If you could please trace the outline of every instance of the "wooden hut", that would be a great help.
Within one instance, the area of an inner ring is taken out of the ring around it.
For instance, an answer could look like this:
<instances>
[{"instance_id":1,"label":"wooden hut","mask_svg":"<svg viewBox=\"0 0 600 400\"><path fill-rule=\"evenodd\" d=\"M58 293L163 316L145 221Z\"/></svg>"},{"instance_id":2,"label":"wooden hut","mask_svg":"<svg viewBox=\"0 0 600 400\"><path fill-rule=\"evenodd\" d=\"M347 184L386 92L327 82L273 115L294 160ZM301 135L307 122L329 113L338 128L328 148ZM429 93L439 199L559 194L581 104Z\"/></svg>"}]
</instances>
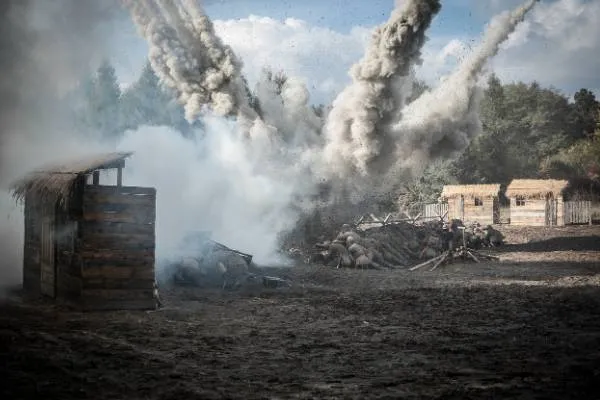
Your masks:
<instances>
[{"instance_id":1,"label":"wooden hut","mask_svg":"<svg viewBox=\"0 0 600 400\"><path fill-rule=\"evenodd\" d=\"M34 171L13 185L12 189L14 197L19 201L24 201L25 230L23 272L23 288L26 293L46 296L86 310L97 309L151 309L156 307L154 262L155 258L155 215L156 193L154 188L122 186L122 171L125 165L125 159L132 153L108 153ZM114 185L100 185L100 174L102 170L116 170L116 181Z\"/></svg>"},{"instance_id":2,"label":"wooden hut","mask_svg":"<svg viewBox=\"0 0 600 400\"><path fill-rule=\"evenodd\" d=\"M444 186L441 194L442 201L447 202L448 206L448 219L458 219L466 223L477 222L483 225L498 223L499 217L499 200L500 184L475 184L471 185L448 185Z\"/></svg>"},{"instance_id":3,"label":"wooden hut","mask_svg":"<svg viewBox=\"0 0 600 400\"><path fill-rule=\"evenodd\" d=\"M510 200L510 217L511 225L550 226L561 226L565 225L564 216L564 204L563 193L568 185L568 180L556 180L548 179L544 180L530 179L515 179L507 187L506 195Z\"/></svg>"}]
</instances>

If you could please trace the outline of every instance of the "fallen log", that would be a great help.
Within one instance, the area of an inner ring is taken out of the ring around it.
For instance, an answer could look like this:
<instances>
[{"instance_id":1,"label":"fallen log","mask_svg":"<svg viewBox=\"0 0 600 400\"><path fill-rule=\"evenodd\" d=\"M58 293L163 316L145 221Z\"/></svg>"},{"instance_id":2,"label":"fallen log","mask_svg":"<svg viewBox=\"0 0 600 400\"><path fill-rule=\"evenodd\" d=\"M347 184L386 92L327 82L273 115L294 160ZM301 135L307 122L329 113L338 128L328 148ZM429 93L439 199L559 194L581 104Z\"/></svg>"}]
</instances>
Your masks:
<instances>
[{"instance_id":1,"label":"fallen log","mask_svg":"<svg viewBox=\"0 0 600 400\"><path fill-rule=\"evenodd\" d=\"M433 271L439 267L442 263L446 261L450 254L450 253L448 250L441 255L441 257L434 265L431 269L430 271Z\"/></svg>"},{"instance_id":2,"label":"fallen log","mask_svg":"<svg viewBox=\"0 0 600 400\"><path fill-rule=\"evenodd\" d=\"M434 263L439 260L446 256L447 252L443 254L438 256L424 262L415 266L410 268L410 269L408 270L413 271L428 265L432 263Z\"/></svg>"}]
</instances>

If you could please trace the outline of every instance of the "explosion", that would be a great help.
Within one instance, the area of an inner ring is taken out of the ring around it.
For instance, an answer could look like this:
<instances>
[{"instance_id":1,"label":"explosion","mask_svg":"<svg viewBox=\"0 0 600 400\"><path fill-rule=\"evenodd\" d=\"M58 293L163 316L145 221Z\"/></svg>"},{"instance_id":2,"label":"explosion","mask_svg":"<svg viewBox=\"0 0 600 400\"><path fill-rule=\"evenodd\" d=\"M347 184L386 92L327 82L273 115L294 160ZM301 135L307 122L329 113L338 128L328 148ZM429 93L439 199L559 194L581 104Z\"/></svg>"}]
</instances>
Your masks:
<instances>
[{"instance_id":1,"label":"explosion","mask_svg":"<svg viewBox=\"0 0 600 400\"><path fill-rule=\"evenodd\" d=\"M347 195L360 199L387 192L406 174L416 174L431 160L450 157L464 149L480 129L478 110L480 90L477 84L483 68L535 3L531 0L517 10L497 16L488 27L479 47L438 87L407 104L429 26L441 8L439 0L399 0L388 21L375 30L365 54L349 71L351 82L337 97L327 115L317 116L311 106L306 83L294 77L281 81L268 72L259 80L251 97L243 75L243 63L217 35L211 21L195 0L122 0L140 34L149 44L149 61L162 85L172 91L183 106L187 121L202 120L204 127L198 138L186 139L164 127L153 128L143 127L127 132L117 145L118 149L136 152L125 171L125 181L132 185L155 186L159 194L157 201L157 258L168 257L185 234L192 230L211 230L217 239L255 254L258 262L272 261L278 247L278 235L295 227L300 216ZM25 144L27 137L15 135L2 150L3 161L11 171L27 169L19 160L41 161ZM84 145L89 153L102 145L88 140ZM61 154L44 150L42 154L48 159ZM47 149L48 139L32 147ZM58 148L71 138L53 144Z\"/></svg>"},{"instance_id":2,"label":"explosion","mask_svg":"<svg viewBox=\"0 0 600 400\"><path fill-rule=\"evenodd\" d=\"M530 1L514 11L497 16L488 27L480 45L441 85L406 105L406 99L411 95L414 72L421 63L421 50L427 39L426 32L441 7L440 0L416 0L398 1L388 21L376 29L364 57L350 69L351 83L336 98L325 120L318 119L309 105L309 93L304 83L293 77L282 82L266 73L256 87L256 104L250 104L242 76L242 63L216 35L210 20L194 0L124 0L138 29L149 44L151 64L164 85L176 91L179 100L185 107L188 119L230 116L238 121L226 129L216 129L213 121L206 133L206 140L236 148L236 164L231 175L222 170L219 159L211 168L221 170L223 178L219 185L204 184L204 191L222 199L231 198L233 191L225 188L239 186L240 176L266 185L262 193L270 193L253 201L240 193L233 197L259 210L252 218L238 218L250 225L264 227L263 231L279 231L293 227L300 214L319 207L315 202L319 189L326 185L334 198L350 194L353 199L362 199L388 192L403 176L419 173L430 160L452 156L466 147L471 139L481 131L478 113L480 90L477 84L486 61L493 56L536 2ZM223 233L236 231L222 220L208 227ZM204 199L211 196L200 196L193 201L211 209ZM266 248L278 248L273 235ZM252 185L245 188L250 193L257 193ZM199 217L196 223L204 227L203 223ZM219 215L228 213L220 208Z\"/></svg>"}]
</instances>

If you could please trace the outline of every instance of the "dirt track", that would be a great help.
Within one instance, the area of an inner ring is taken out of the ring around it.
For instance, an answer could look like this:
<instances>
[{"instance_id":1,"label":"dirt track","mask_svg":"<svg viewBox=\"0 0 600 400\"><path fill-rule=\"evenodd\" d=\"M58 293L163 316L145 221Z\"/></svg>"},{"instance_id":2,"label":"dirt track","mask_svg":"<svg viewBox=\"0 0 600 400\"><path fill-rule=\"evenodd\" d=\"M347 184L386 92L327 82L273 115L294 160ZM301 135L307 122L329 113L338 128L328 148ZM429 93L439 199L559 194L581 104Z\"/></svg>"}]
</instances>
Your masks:
<instances>
[{"instance_id":1,"label":"dirt track","mask_svg":"<svg viewBox=\"0 0 600 400\"><path fill-rule=\"evenodd\" d=\"M272 290L251 288L235 293L201 290L173 290L164 292L166 307L158 312L81 314L14 300L0 307L0 353L6 361L0 364L5 382L0 388L1 399L52 398L122 399L303 398L430 398L459 399L517 398L590 399L600 390L600 240L600 228L596 227L540 236L545 241L510 245L500 251L501 263L455 265L434 271L396 272L333 270L313 267L268 271L294 280L293 288Z\"/></svg>"}]
</instances>

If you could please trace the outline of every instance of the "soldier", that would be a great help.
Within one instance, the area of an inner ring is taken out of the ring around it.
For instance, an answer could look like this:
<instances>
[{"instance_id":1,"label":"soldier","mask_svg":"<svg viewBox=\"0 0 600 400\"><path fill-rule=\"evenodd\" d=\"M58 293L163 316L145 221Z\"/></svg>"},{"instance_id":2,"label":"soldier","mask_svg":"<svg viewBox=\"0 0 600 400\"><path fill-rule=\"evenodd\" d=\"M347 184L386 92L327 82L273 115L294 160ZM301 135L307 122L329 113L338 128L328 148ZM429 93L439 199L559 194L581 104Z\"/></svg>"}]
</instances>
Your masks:
<instances>
[{"instance_id":1,"label":"soldier","mask_svg":"<svg viewBox=\"0 0 600 400\"><path fill-rule=\"evenodd\" d=\"M485 236L484 232L481 228L481 225L477 222L478 223L474 223L472 229L472 233L470 243L470 247L474 249L478 249L481 248L484 243L484 240Z\"/></svg>"},{"instance_id":2,"label":"soldier","mask_svg":"<svg viewBox=\"0 0 600 400\"><path fill-rule=\"evenodd\" d=\"M448 224L444 222L442 226L442 230L443 250L446 251L452 251L454 246L454 232L452 232L449 228Z\"/></svg>"},{"instance_id":3,"label":"soldier","mask_svg":"<svg viewBox=\"0 0 600 400\"><path fill-rule=\"evenodd\" d=\"M501 233L493 228L490 224L486 228L486 240L489 244L490 246L494 247L502 245L503 241L503 237Z\"/></svg>"}]
</instances>

